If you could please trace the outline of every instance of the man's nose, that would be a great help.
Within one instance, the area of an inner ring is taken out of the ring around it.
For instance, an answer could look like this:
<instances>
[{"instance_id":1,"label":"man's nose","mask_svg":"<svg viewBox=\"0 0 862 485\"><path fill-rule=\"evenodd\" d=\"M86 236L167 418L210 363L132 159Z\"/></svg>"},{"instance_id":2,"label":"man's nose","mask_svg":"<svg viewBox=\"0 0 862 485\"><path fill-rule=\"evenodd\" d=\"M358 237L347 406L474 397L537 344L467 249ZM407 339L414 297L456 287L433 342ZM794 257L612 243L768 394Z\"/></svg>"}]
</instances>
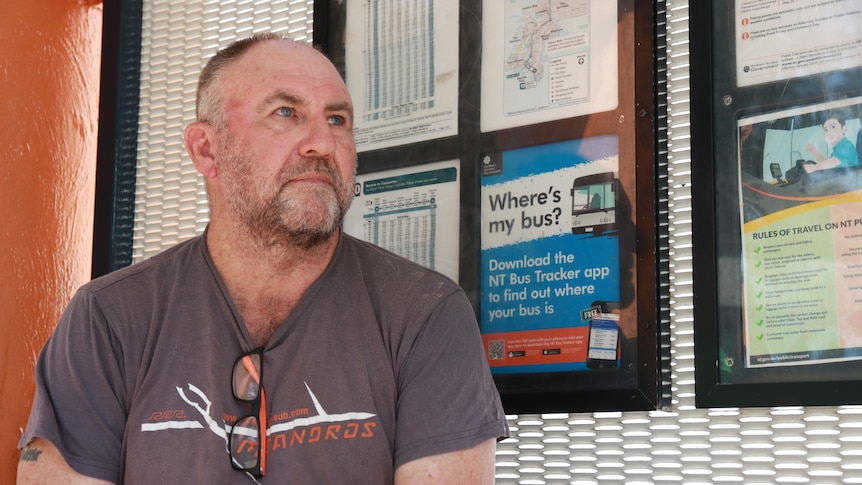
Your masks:
<instances>
[{"instance_id":1,"label":"man's nose","mask_svg":"<svg viewBox=\"0 0 862 485\"><path fill-rule=\"evenodd\" d=\"M298 151L301 156L327 156L334 152L336 148L336 141L332 126L327 119L307 119L304 123L301 139L298 146Z\"/></svg>"}]
</instances>

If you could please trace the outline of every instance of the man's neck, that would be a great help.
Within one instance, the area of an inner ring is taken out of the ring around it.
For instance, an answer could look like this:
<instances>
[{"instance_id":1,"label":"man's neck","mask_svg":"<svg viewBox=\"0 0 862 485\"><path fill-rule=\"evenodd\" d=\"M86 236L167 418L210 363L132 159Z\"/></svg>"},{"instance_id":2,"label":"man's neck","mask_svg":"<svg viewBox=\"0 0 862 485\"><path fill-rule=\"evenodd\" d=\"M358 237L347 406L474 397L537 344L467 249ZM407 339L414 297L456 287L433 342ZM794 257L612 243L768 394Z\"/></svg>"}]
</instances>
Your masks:
<instances>
[{"instance_id":1,"label":"man's neck","mask_svg":"<svg viewBox=\"0 0 862 485\"><path fill-rule=\"evenodd\" d=\"M211 224L207 234L207 249L255 345L263 347L275 331L288 316L304 293L324 272L333 256L341 234L337 232L320 244L310 248L287 244L263 245L250 238L236 235L248 233Z\"/></svg>"}]
</instances>

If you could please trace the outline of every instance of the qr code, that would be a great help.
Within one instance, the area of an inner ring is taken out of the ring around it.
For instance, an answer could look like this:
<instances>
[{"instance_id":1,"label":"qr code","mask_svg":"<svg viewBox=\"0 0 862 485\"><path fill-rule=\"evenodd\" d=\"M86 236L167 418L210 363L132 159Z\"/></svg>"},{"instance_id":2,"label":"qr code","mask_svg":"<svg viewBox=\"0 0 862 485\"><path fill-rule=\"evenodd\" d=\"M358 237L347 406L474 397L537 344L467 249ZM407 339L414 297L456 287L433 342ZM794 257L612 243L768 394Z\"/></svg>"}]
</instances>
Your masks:
<instances>
[{"instance_id":1,"label":"qr code","mask_svg":"<svg viewBox=\"0 0 862 485\"><path fill-rule=\"evenodd\" d=\"M500 360L505 358L505 347L504 340L490 340L489 343L489 360Z\"/></svg>"}]
</instances>

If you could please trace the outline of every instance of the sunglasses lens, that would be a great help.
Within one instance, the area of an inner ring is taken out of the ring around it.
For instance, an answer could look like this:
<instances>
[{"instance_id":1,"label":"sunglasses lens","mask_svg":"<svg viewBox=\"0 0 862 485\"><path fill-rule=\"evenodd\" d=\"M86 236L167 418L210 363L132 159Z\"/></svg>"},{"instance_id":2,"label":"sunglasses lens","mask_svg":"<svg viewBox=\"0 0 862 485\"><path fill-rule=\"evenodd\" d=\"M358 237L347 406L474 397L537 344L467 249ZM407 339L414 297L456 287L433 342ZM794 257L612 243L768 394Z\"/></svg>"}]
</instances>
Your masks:
<instances>
[{"instance_id":1,"label":"sunglasses lens","mask_svg":"<svg viewBox=\"0 0 862 485\"><path fill-rule=\"evenodd\" d=\"M260 354L247 354L237 361L234 369L233 380L233 391L236 398L245 401L252 401L257 399L260 387Z\"/></svg>"},{"instance_id":2,"label":"sunglasses lens","mask_svg":"<svg viewBox=\"0 0 862 485\"><path fill-rule=\"evenodd\" d=\"M259 455L259 426L257 417L253 416L247 416L236 423L232 429L230 438L231 456L236 466L242 469L250 469L254 468L258 465Z\"/></svg>"}]
</instances>

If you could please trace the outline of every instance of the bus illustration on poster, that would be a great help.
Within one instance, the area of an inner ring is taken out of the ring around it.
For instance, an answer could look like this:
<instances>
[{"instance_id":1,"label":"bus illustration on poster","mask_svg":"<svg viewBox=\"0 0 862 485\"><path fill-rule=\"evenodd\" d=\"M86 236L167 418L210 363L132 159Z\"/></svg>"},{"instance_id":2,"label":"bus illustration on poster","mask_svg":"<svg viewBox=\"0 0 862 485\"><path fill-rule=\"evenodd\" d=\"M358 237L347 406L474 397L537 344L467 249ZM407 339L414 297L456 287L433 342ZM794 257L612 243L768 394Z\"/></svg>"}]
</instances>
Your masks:
<instances>
[{"instance_id":1,"label":"bus illustration on poster","mask_svg":"<svg viewBox=\"0 0 862 485\"><path fill-rule=\"evenodd\" d=\"M616 219L616 208L617 182L613 172L606 172L576 178L571 191L572 199L572 232L576 234L592 233L598 235L617 228Z\"/></svg>"},{"instance_id":2,"label":"bus illustration on poster","mask_svg":"<svg viewBox=\"0 0 862 485\"><path fill-rule=\"evenodd\" d=\"M519 149L484 155L481 161L481 328L487 356L493 372L497 374L584 371L600 371L619 367L620 334L617 321L620 296L619 231L616 224L616 202L618 198L619 149L616 135L608 135Z\"/></svg>"}]
</instances>

